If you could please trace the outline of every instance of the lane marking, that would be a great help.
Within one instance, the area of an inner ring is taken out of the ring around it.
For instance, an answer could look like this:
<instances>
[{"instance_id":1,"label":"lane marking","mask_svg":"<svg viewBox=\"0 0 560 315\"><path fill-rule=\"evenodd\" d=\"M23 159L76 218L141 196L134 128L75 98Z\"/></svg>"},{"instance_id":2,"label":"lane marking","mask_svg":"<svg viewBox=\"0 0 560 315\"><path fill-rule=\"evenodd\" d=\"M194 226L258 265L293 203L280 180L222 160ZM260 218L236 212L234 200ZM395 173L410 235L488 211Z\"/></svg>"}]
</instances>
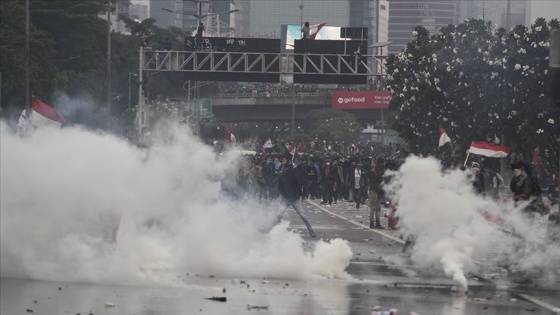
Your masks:
<instances>
[{"instance_id":1,"label":"lane marking","mask_svg":"<svg viewBox=\"0 0 560 315\"><path fill-rule=\"evenodd\" d=\"M513 294L517 295L517 296L535 304L541 307L553 312L557 314L560 314L560 308L540 300L532 296L525 294L520 293L516 293L514 292Z\"/></svg>"},{"instance_id":2,"label":"lane marking","mask_svg":"<svg viewBox=\"0 0 560 315\"><path fill-rule=\"evenodd\" d=\"M397 242L401 244L405 244L405 241L400 239L400 238L393 236L381 230L374 229L370 229L369 226L367 226L358 222L347 218L331 211L310 200L306 200L306 202L311 204L325 212L338 218L348 222L365 229L365 230L376 233L384 237L392 240Z\"/></svg>"}]
</instances>

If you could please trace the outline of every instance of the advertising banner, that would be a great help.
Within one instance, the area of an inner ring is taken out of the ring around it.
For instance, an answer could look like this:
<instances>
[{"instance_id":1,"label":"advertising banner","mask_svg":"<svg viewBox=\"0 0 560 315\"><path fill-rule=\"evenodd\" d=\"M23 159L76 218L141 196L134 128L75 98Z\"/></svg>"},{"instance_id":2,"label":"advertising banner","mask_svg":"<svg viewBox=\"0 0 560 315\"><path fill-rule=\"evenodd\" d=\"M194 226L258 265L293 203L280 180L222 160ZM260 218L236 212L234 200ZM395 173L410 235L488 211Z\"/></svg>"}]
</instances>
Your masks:
<instances>
[{"instance_id":1,"label":"advertising banner","mask_svg":"<svg viewBox=\"0 0 560 315\"><path fill-rule=\"evenodd\" d=\"M332 108L339 109L387 109L390 103L391 95L389 91L332 91Z\"/></svg>"}]
</instances>

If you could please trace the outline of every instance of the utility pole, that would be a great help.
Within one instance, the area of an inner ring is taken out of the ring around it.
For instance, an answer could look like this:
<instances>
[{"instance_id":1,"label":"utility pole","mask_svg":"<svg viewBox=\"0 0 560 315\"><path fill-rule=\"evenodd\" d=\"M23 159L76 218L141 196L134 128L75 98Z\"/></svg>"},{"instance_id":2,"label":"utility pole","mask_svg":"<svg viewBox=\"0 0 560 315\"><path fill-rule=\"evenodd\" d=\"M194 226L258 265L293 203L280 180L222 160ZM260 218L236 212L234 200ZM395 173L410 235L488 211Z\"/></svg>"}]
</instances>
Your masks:
<instances>
[{"instance_id":1,"label":"utility pole","mask_svg":"<svg viewBox=\"0 0 560 315\"><path fill-rule=\"evenodd\" d=\"M31 101L31 90L30 59L30 13L29 0L26 0L25 3L25 100L26 118L30 118L32 106Z\"/></svg>"},{"instance_id":2,"label":"utility pole","mask_svg":"<svg viewBox=\"0 0 560 315\"><path fill-rule=\"evenodd\" d=\"M107 75L107 111L109 116L111 116L111 104L112 96L111 89L112 91L111 72L111 16L111 0L107 0L107 71L106 69Z\"/></svg>"},{"instance_id":3,"label":"utility pole","mask_svg":"<svg viewBox=\"0 0 560 315\"><path fill-rule=\"evenodd\" d=\"M509 32L511 29L511 0L507 0L506 15L506 30Z\"/></svg>"}]
</instances>

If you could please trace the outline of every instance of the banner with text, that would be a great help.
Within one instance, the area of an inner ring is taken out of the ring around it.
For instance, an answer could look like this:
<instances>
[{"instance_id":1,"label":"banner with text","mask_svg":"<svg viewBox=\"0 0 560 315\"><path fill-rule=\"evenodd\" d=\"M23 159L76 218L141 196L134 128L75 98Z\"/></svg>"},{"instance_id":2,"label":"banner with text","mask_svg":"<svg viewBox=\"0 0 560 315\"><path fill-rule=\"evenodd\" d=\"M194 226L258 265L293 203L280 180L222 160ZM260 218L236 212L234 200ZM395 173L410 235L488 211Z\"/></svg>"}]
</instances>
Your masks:
<instances>
[{"instance_id":1,"label":"banner with text","mask_svg":"<svg viewBox=\"0 0 560 315\"><path fill-rule=\"evenodd\" d=\"M387 109L390 103L391 95L389 91L332 91L332 108L339 109Z\"/></svg>"}]
</instances>

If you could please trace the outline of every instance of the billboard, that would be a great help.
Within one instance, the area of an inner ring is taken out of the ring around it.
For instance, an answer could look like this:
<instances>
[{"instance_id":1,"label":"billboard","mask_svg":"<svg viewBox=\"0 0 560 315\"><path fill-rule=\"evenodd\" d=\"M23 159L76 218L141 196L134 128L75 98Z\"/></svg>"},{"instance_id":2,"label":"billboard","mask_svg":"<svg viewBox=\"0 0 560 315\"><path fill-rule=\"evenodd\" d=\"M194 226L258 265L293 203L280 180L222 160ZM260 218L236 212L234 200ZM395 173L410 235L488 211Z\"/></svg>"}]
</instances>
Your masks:
<instances>
[{"instance_id":1,"label":"billboard","mask_svg":"<svg viewBox=\"0 0 560 315\"><path fill-rule=\"evenodd\" d=\"M281 25L281 38L282 42L283 52L291 51L294 50L295 40L297 39L301 39L301 25ZM314 40L344 40L340 36L341 27L335 26L328 26L326 25L321 27L315 36Z\"/></svg>"},{"instance_id":2,"label":"billboard","mask_svg":"<svg viewBox=\"0 0 560 315\"><path fill-rule=\"evenodd\" d=\"M221 81L271 82L276 83L280 82L280 60L274 61L281 48L281 43L279 39L236 38L222 37L204 37L199 48L197 49L194 37L185 37L185 51L197 51L197 59L204 61L198 64L198 69L203 71L191 71L185 72L184 80ZM212 65L211 60L205 59L208 55L208 52L214 52L214 60L220 60L225 56L224 52L233 53L231 63L235 65L238 60L243 60L243 53L247 52L269 54L264 56L264 61L256 55L252 55L248 57L248 64L253 65L252 71L245 71L245 62L241 62L234 67L234 72L228 72L228 64L224 63L220 65L212 71L210 71ZM269 68L268 73L261 71L263 64L267 65L272 62L273 66ZM190 69L194 69L194 61L187 62L185 68Z\"/></svg>"},{"instance_id":3,"label":"billboard","mask_svg":"<svg viewBox=\"0 0 560 315\"><path fill-rule=\"evenodd\" d=\"M391 93L388 91L332 91L332 108L339 109L388 109L391 98Z\"/></svg>"}]
</instances>

